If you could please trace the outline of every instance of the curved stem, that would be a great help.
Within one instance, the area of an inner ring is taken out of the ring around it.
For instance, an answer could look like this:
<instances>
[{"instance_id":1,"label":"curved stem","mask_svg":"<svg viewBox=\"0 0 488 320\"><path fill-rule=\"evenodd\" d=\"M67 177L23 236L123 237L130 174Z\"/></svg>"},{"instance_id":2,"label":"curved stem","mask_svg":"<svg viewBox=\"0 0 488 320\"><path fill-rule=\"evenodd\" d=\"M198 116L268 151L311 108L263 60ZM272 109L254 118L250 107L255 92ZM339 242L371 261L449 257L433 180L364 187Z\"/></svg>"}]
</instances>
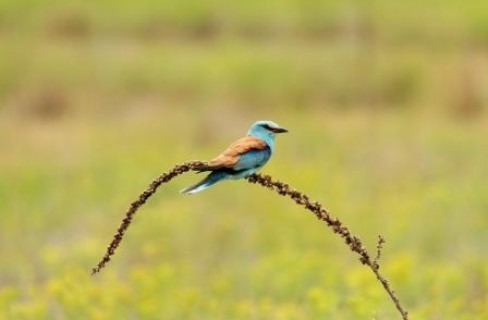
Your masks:
<instances>
[{"instance_id":1,"label":"curved stem","mask_svg":"<svg viewBox=\"0 0 488 320\"><path fill-rule=\"evenodd\" d=\"M380 236L377 248L377 253L376 257L373 261L369 254L358 237L352 234L346 226L337 218L333 218L327 210L322 207L320 203L310 200L308 196L292 188L287 184L277 180L273 180L271 176L259 174L253 174L246 179L251 183L256 183L276 192L283 196L287 196L303 207L315 214L318 219L323 221L336 233L340 235L351 250L359 255L359 259L362 264L366 265L371 269L390 297L404 320L408 320L408 313L403 307L389 283L379 272L379 267L378 260L379 260L384 239Z\"/></svg>"},{"instance_id":2,"label":"curved stem","mask_svg":"<svg viewBox=\"0 0 488 320\"><path fill-rule=\"evenodd\" d=\"M199 170L204 163L200 161L190 161L184 163L175 165L172 169L162 174L152 182L150 184L144 192L142 192L136 200L132 202L127 212L111 242L107 248L105 253L96 266L92 268L92 275L98 273L111 259L119 245L137 210L146 202L148 198L152 196L160 185L168 182L177 176L191 170Z\"/></svg>"},{"instance_id":3,"label":"curved stem","mask_svg":"<svg viewBox=\"0 0 488 320\"><path fill-rule=\"evenodd\" d=\"M372 259L359 238L351 233L345 225L338 219L331 216L329 212L325 209L317 202L310 200L308 196L292 188L287 184L277 180L273 180L270 175L254 174L247 177L247 181L254 184L259 184L284 196L287 196L303 207L315 214L317 218L325 222L333 231L341 236L352 251L359 255L359 260L370 268L387 292L402 316L403 320L408 320L408 312L404 309L399 300L386 279L379 272L379 261L384 240L381 235L378 242L376 258ZM206 163L199 161L190 161L184 163L175 165L172 169L164 173L150 183L146 190L140 194L138 198L132 202L105 253L96 266L92 270L92 275L101 271L111 259L119 245L126 231L130 225L136 212L156 191L161 184L169 182L175 177L191 170L200 170Z\"/></svg>"}]
</instances>

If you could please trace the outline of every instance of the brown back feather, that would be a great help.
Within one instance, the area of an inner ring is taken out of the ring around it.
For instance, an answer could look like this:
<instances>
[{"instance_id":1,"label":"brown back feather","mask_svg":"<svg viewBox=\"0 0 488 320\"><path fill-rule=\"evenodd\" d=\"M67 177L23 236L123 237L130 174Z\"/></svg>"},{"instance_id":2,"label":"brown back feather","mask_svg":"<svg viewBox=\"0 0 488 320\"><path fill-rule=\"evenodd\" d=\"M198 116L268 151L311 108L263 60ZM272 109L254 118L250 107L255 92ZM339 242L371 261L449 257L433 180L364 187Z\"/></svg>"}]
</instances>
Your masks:
<instances>
[{"instance_id":1,"label":"brown back feather","mask_svg":"<svg viewBox=\"0 0 488 320\"><path fill-rule=\"evenodd\" d=\"M204 165L200 171L209 171L218 169L223 168L232 168L238 161L240 155L247 152L252 149L261 150L267 147L267 144L262 140L256 137L250 136L248 135L244 137L237 140L230 144L226 150L218 156L210 161Z\"/></svg>"}]
</instances>

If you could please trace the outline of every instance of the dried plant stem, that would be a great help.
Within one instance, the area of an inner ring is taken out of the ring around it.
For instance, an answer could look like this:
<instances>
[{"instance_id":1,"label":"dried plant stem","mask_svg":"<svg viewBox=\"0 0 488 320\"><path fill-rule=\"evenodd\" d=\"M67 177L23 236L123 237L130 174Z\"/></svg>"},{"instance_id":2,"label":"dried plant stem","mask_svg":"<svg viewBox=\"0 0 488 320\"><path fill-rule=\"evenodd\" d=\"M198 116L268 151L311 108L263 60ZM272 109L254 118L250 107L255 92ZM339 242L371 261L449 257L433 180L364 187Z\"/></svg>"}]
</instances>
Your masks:
<instances>
[{"instance_id":1,"label":"dried plant stem","mask_svg":"<svg viewBox=\"0 0 488 320\"><path fill-rule=\"evenodd\" d=\"M386 242L384 238L380 235L378 237L377 249L377 253L373 263L375 263L374 264L377 270L379 267L379 261L381 257L381 253L383 248L384 243Z\"/></svg>"},{"instance_id":2,"label":"dried plant stem","mask_svg":"<svg viewBox=\"0 0 488 320\"><path fill-rule=\"evenodd\" d=\"M152 182L144 192L140 194L138 198L133 202L132 202L111 242L107 248L106 252L102 259L98 263L96 267L92 268L92 275L98 273L110 260L121 241L127 229L131 223L134 215L139 208L146 202L148 198L152 196L160 185L168 182L177 176L191 170L198 170L205 163L198 161L191 161L176 165L170 170L162 174Z\"/></svg>"},{"instance_id":3,"label":"dried plant stem","mask_svg":"<svg viewBox=\"0 0 488 320\"><path fill-rule=\"evenodd\" d=\"M333 218L328 211L321 206L318 202L311 201L307 195L293 189L288 184L272 179L270 175L253 174L246 179L251 183L259 184L284 196L288 196L298 204L315 214L317 218L325 222L333 231L341 236L352 251L360 255L359 260L370 268L386 290L404 320L408 320L408 313L402 306L399 300L386 279L379 272L379 261L384 240L381 236L379 238L376 257L372 260L359 238L351 233L337 218ZM92 275L100 272L111 259L119 245L136 212L156 191L161 184L168 182L177 176L182 174L191 170L200 170L206 163L198 161L191 161L175 165L172 169L164 173L152 182L148 187L130 206L116 233L102 258L92 270Z\"/></svg>"},{"instance_id":4,"label":"dried plant stem","mask_svg":"<svg viewBox=\"0 0 488 320\"><path fill-rule=\"evenodd\" d=\"M329 212L325 209L317 202L311 201L307 195L293 189L287 184L277 180L273 180L271 176L259 174L253 174L246 179L251 183L256 183L276 192L283 196L288 196L299 205L303 206L308 210L315 214L318 219L324 221L333 231L341 236L352 251L360 255L359 260L370 268L383 286L392 300L404 320L408 320L408 313L401 304L395 293L388 282L379 272L379 261L381 254L382 246L385 240L380 236L378 241L376 258L372 260L369 254L358 237L350 233L347 227L339 220L331 216Z\"/></svg>"}]
</instances>

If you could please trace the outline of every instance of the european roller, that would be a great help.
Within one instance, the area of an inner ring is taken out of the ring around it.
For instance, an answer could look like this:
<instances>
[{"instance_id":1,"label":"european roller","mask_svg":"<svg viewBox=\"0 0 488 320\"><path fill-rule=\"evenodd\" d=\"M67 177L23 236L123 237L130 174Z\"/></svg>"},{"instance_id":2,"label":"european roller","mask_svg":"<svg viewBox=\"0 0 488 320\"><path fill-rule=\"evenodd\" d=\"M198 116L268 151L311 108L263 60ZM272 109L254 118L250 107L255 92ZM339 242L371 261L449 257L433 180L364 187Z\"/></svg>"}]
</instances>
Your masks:
<instances>
[{"instance_id":1,"label":"european roller","mask_svg":"<svg viewBox=\"0 0 488 320\"><path fill-rule=\"evenodd\" d=\"M181 192L185 194L194 194L204 190L222 180L231 179L239 179L244 178L258 171L261 167L265 165L270 158L274 150L275 134L289 132L272 121L256 121L250 128L247 135L230 144L226 150L218 156L205 164L199 169L199 172L211 172L204 179L196 184L183 189Z\"/></svg>"}]
</instances>

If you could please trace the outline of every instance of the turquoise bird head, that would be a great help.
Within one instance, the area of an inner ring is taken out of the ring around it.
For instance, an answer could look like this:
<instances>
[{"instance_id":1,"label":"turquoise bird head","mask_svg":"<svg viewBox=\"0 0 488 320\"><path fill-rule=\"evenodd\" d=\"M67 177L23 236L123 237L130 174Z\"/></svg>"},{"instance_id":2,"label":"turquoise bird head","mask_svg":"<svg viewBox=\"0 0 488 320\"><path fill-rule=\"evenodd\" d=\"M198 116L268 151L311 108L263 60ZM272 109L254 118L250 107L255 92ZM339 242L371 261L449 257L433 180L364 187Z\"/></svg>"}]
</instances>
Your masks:
<instances>
[{"instance_id":1,"label":"turquoise bird head","mask_svg":"<svg viewBox=\"0 0 488 320\"><path fill-rule=\"evenodd\" d=\"M263 140L273 149L274 145L274 141L276 134L288 132L288 130L279 126L278 124L272 121L266 120L261 120L256 122L249 128L248 135L256 137Z\"/></svg>"}]
</instances>

